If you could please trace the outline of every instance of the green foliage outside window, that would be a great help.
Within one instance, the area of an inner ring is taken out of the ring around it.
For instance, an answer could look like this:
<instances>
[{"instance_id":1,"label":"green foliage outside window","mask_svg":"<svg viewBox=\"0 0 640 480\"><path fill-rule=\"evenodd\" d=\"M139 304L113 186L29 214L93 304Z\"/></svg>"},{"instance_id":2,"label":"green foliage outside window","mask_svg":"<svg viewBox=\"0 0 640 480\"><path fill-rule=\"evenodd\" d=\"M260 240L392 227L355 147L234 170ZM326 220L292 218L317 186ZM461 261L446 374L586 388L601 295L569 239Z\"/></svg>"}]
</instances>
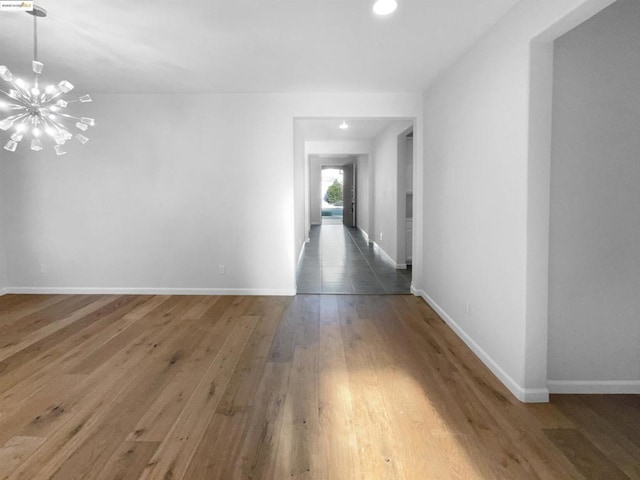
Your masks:
<instances>
[{"instance_id":1,"label":"green foliage outside window","mask_svg":"<svg viewBox=\"0 0 640 480\"><path fill-rule=\"evenodd\" d=\"M343 201L343 189L341 184L336 180L334 180L333 184L329 186L325 195L325 201L330 204L334 204L339 201Z\"/></svg>"}]
</instances>

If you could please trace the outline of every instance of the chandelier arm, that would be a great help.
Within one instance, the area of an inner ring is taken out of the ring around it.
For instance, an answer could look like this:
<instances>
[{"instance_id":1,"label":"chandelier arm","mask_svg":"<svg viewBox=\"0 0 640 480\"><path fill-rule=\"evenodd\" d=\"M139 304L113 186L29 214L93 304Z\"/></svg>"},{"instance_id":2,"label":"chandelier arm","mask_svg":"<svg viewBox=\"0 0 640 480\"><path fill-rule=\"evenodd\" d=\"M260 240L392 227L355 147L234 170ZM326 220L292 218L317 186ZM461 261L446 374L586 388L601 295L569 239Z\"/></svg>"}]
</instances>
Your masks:
<instances>
[{"instance_id":1,"label":"chandelier arm","mask_svg":"<svg viewBox=\"0 0 640 480\"><path fill-rule=\"evenodd\" d=\"M57 91L52 94L48 94L50 95L43 98L43 102L49 102L58 97L63 93L61 91ZM69 103L69 101L66 102Z\"/></svg>"},{"instance_id":2,"label":"chandelier arm","mask_svg":"<svg viewBox=\"0 0 640 480\"><path fill-rule=\"evenodd\" d=\"M60 131L67 131L67 130L63 124L55 120L49 118L45 118L47 119L43 119L47 122L49 122Z\"/></svg>"},{"instance_id":3,"label":"chandelier arm","mask_svg":"<svg viewBox=\"0 0 640 480\"><path fill-rule=\"evenodd\" d=\"M51 126L55 127L55 129L59 131L60 129L60 127L52 120L48 118L44 117L42 117L42 123L45 128Z\"/></svg>"},{"instance_id":4,"label":"chandelier arm","mask_svg":"<svg viewBox=\"0 0 640 480\"><path fill-rule=\"evenodd\" d=\"M23 88L14 80L12 80L11 83L20 94L24 98L18 99L24 102L26 104L31 102L31 92L29 92L27 88Z\"/></svg>"},{"instance_id":5,"label":"chandelier arm","mask_svg":"<svg viewBox=\"0 0 640 480\"><path fill-rule=\"evenodd\" d=\"M23 119L24 118L29 116L29 114L28 112L24 112L26 113L18 114L14 115L10 117L8 117L4 120L11 121L15 124L18 121Z\"/></svg>"},{"instance_id":6,"label":"chandelier arm","mask_svg":"<svg viewBox=\"0 0 640 480\"><path fill-rule=\"evenodd\" d=\"M63 113L59 113L60 116L80 121L81 119L82 118L78 117L71 115Z\"/></svg>"}]
</instances>

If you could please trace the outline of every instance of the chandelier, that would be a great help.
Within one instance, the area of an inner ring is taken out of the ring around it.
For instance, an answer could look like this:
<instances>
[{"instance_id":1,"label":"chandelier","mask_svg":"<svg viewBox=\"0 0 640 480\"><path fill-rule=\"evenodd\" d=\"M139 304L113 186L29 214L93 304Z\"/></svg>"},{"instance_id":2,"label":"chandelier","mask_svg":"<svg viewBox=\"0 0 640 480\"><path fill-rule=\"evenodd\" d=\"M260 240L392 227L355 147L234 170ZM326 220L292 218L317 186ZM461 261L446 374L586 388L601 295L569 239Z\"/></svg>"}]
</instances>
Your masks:
<instances>
[{"instance_id":1,"label":"chandelier","mask_svg":"<svg viewBox=\"0 0 640 480\"><path fill-rule=\"evenodd\" d=\"M78 98L70 99L64 97L75 88L70 82L64 80L55 85L39 85L39 76L43 73L44 65L38 59L37 32L37 17L46 17L46 12L43 8L34 5L32 11L27 11L33 18L34 54L32 64L33 80L31 84L24 80L15 76L6 66L0 64L0 76L7 84L7 91L3 90L0 83L0 93L7 97L0 96L0 130L13 131L8 142L4 145L4 149L10 152L15 152L19 144L24 140L29 144L32 151L41 151L43 147L43 140L53 144L56 155L62 155L66 153L64 146L66 142L74 137L72 130L77 129L75 139L84 145L90 139L83 134L91 127L95 125L95 120L87 117L78 117L70 114L67 109L74 103L85 103L93 101L89 95L83 95Z\"/></svg>"}]
</instances>

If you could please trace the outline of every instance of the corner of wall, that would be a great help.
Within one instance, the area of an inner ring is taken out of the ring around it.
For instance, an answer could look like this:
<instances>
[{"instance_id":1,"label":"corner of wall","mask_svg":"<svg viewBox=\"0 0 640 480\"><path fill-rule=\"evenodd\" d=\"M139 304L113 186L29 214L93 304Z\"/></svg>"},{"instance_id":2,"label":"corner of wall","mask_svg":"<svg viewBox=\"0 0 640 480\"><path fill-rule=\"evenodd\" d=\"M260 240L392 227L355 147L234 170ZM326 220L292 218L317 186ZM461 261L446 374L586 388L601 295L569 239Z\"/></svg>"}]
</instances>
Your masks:
<instances>
[{"instance_id":1,"label":"corner of wall","mask_svg":"<svg viewBox=\"0 0 640 480\"><path fill-rule=\"evenodd\" d=\"M520 401L526 403L547 403L549 400L549 390L546 388L526 388L521 385L502 369L500 365L467 334L459 324L424 291L412 287L412 293L421 297L473 352L514 396Z\"/></svg>"},{"instance_id":2,"label":"corner of wall","mask_svg":"<svg viewBox=\"0 0 640 480\"><path fill-rule=\"evenodd\" d=\"M8 284L9 282L7 268L7 254L6 250L7 244L5 234L6 230L5 227L6 223L4 210L7 203L3 197L5 190L2 181L6 176L1 162L0 165L0 296L4 295L8 293Z\"/></svg>"}]
</instances>

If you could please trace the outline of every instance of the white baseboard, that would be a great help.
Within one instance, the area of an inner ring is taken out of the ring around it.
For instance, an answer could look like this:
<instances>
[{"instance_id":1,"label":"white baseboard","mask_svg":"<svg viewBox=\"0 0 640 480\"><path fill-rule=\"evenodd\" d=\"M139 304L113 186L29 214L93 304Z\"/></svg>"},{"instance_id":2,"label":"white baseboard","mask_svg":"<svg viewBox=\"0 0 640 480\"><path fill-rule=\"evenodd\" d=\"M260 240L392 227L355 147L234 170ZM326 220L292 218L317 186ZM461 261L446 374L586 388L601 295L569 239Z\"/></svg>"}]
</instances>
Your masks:
<instances>
[{"instance_id":1,"label":"white baseboard","mask_svg":"<svg viewBox=\"0 0 640 480\"><path fill-rule=\"evenodd\" d=\"M379 245L374 241L370 243L374 244L373 245L375 250L393 265L395 269L406 269L407 267L406 263L402 264L396 263L394 259Z\"/></svg>"},{"instance_id":2,"label":"white baseboard","mask_svg":"<svg viewBox=\"0 0 640 480\"><path fill-rule=\"evenodd\" d=\"M248 289L214 288L120 288L80 287L7 287L5 293L20 294L98 294L107 295L111 294L116 295L228 295L251 296L295 296L297 289Z\"/></svg>"},{"instance_id":3,"label":"white baseboard","mask_svg":"<svg viewBox=\"0 0 640 480\"><path fill-rule=\"evenodd\" d=\"M3 296L9 293L9 290L6 288L1 288L0 291L0 296Z\"/></svg>"},{"instance_id":4,"label":"white baseboard","mask_svg":"<svg viewBox=\"0 0 640 480\"><path fill-rule=\"evenodd\" d=\"M370 244L374 243L370 238L366 231L364 231L361 227L357 226L358 230L361 232L368 244Z\"/></svg>"},{"instance_id":5,"label":"white baseboard","mask_svg":"<svg viewBox=\"0 0 640 480\"><path fill-rule=\"evenodd\" d=\"M565 381L549 380L547 383L549 392L553 394L640 394L640 381Z\"/></svg>"},{"instance_id":6,"label":"white baseboard","mask_svg":"<svg viewBox=\"0 0 640 480\"><path fill-rule=\"evenodd\" d=\"M549 401L549 392L548 388L528 389L521 386L502 369L499 364L492 359L449 315L431 298L422 290L417 290L412 287L412 293L416 294L422 297L463 341L505 386L516 398L522 402L529 403L545 403Z\"/></svg>"},{"instance_id":7,"label":"white baseboard","mask_svg":"<svg viewBox=\"0 0 640 480\"><path fill-rule=\"evenodd\" d=\"M299 255L297 261L296 267L299 265L305 250L307 244L308 244L310 240L308 237L305 242L304 241L300 249Z\"/></svg>"}]
</instances>

